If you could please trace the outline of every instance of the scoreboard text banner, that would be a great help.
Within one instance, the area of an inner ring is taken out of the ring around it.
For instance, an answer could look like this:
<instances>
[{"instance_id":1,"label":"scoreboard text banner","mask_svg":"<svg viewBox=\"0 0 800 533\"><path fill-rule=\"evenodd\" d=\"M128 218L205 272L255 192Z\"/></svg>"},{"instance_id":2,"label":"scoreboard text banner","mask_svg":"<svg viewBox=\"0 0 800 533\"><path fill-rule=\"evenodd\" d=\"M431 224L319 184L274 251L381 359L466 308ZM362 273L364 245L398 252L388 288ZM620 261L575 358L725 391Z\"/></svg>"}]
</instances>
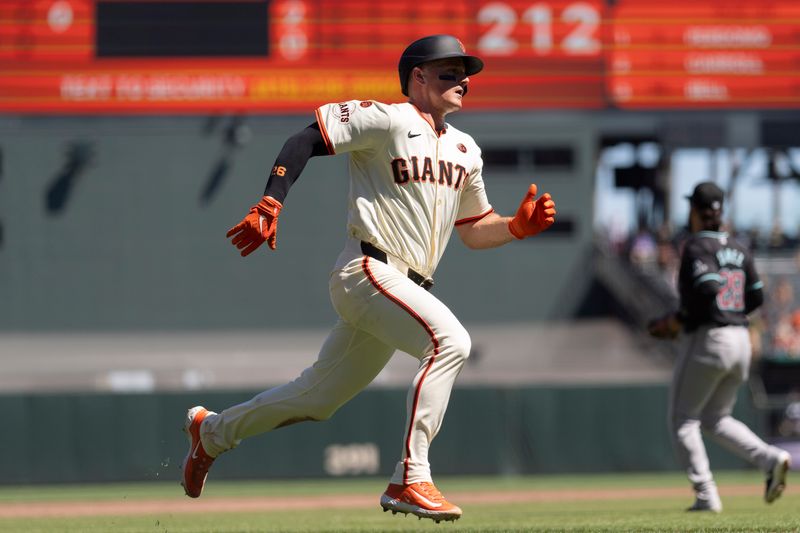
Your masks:
<instances>
[{"instance_id":1,"label":"scoreboard text banner","mask_svg":"<svg viewBox=\"0 0 800 533\"><path fill-rule=\"evenodd\" d=\"M403 48L414 39L437 32L459 35L468 52L484 58L486 69L471 79L468 110L647 108L800 108L800 3L793 0L677 0L668 3L652 0L459 0L421 2L412 0L0 0L0 113L307 113L323 103L355 99L373 99L389 102L402 102L396 65Z\"/></svg>"}]
</instances>

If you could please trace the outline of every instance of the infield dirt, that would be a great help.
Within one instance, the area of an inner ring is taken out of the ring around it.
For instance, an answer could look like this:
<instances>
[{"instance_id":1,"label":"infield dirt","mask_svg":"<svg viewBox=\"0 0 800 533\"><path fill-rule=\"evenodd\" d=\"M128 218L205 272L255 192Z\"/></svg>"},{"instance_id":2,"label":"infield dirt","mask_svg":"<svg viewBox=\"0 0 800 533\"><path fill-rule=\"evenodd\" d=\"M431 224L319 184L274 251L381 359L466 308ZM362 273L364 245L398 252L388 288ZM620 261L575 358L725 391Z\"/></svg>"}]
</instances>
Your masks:
<instances>
[{"instance_id":1,"label":"infield dirt","mask_svg":"<svg viewBox=\"0 0 800 533\"><path fill-rule=\"evenodd\" d=\"M228 497L203 497L199 500L183 499L128 499L99 501L13 502L0 503L0 518L107 516L140 515L168 513L190 513L202 508L203 513L249 512L316 509L347 509L378 506L378 495L348 494L342 495L277 497L272 496ZM666 487L662 488L649 488L586 490L528 490L481 492L472 491L447 492L447 498L459 504L525 503L543 503L557 501L594 501L628 499L655 499L686 496L688 501L692 495L689 487ZM724 486L722 492L727 496L759 496L763 489L754 485Z\"/></svg>"}]
</instances>

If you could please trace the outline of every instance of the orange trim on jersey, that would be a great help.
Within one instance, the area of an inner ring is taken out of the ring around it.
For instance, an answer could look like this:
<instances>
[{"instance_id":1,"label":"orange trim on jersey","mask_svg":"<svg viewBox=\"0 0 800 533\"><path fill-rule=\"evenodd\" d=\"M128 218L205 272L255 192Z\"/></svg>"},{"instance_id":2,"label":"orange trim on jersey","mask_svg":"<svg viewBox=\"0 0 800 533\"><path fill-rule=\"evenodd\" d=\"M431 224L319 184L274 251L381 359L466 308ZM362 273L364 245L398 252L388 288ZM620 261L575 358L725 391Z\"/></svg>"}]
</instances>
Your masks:
<instances>
[{"instance_id":1,"label":"orange trim on jersey","mask_svg":"<svg viewBox=\"0 0 800 533\"><path fill-rule=\"evenodd\" d=\"M362 268L373 286L381 293L405 311L423 327L430 337L433 345L433 352L425 369L415 389L408 429L405 441L406 455L404 462L404 475L403 483L408 485L408 465L411 455L411 436L415 423L417 409L422 386L428 373L437 357L439 353L439 342L434 332L429 324L407 304L392 294L380 284L371 271L369 267L369 263L370 257L365 255L362 261Z\"/></svg>"},{"instance_id":2,"label":"orange trim on jersey","mask_svg":"<svg viewBox=\"0 0 800 533\"><path fill-rule=\"evenodd\" d=\"M442 134L446 133L446 129L442 129L441 131L437 131L433 122L432 118L428 115L425 114L414 104L410 102L409 103L417 112L423 120L425 120L430 126L437 135L437 136L441 136Z\"/></svg>"},{"instance_id":3,"label":"orange trim on jersey","mask_svg":"<svg viewBox=\"0 0 800 533\"><path fill-rule=\"evenodd\" d=\"M315 111L316 120L320 128L320 131L329 154L330 155L336 155L334 147L331 141L325 126L324 121L322 117L320 112L320 108L317 108Z\"/></svg>"},{"instance_id":4,"label":"orange trim on jersey","mask_svg":"<svg viewBox=\"0 0 800 533\"><path fill-rule=\"evenodd\" d=\"M492 213L494 209L490 207L489 210L481 214L475 216L469 217L464 218L456 221L454 225L460 225L468 223L475 222L483 218Z\"/></svg>"}]
</instances>

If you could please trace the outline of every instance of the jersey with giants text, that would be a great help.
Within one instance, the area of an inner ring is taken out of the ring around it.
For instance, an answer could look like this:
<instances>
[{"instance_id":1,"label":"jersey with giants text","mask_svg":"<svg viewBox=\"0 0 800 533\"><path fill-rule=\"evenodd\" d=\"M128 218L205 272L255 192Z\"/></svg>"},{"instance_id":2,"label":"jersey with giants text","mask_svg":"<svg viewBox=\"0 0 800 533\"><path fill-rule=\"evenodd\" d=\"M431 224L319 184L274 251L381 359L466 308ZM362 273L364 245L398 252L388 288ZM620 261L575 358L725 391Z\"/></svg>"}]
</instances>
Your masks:
<instances>
[{"instance_id":1,"label":"jersey with giants text","mask_svg":"<svg viewBox=\"0 0 800 533\"><path fill-rule=\"evenodd\" d=\"M320 106L316 111L316 117L329 153L350 153L349 169L351 178L348 217L348 231L354 238L369 242L406 262L411 268L424 275L431 276L439 261L455 225L480 219L492 211L484 189L481 152L472 137L447 124L442 132L437 132L412 103L387 104L371 101L350 101Z\"/></svg>"},{"instance_id":2,"label":"jersey with giants text","mask_svg":"<svg viewBox=\"0 0 800 533\"><path fill-rule=\"evenodd\" d=\"M758 290L763 286L756 271L751 253L747 248L724 232L700 231L695 234L686 242L683 253L679 278L679 285L682 312L688 332L702 325L707 324L719 326L728 325L744 325L748 323L745 300L747 291ZM719 289L714 299L703 296L702 284L711 281L719 283Z\"/></svg>"}]
</instances>

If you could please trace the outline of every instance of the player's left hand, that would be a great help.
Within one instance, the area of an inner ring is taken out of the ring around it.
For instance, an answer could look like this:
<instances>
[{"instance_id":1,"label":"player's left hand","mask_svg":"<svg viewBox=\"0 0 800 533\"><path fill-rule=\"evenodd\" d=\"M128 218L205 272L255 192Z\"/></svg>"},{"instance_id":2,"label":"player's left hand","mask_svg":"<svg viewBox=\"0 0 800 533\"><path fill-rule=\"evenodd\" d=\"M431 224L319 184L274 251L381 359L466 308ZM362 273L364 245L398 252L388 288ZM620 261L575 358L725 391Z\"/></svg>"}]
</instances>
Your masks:
<instances>
[{"instance_id":1,"label":"player's left hand","mask_svg":"<svg viewBox=\"0 0 800 533\"><path fill-rule=\"evenodd\" d=\"M548 228L554 223L554 218L556 213L555 204L549 193L545 193L535 201L534 199L537 193L537 184L531 184L526 195L523 199L514 218L510 221L508 227L513 236L519 239L535 235Z\"/></svg>"},{"instance_id":2,"label":"player's left hand","mask_svg":"<svg viewBox=\"0 0 800 533\"><path fill-rule=\"evenodd\" d=\"M673 339L677 337L681 330L682 325L675 313L669 313L669 314L650 321L647 326L649 334L655 338L662 339Z\"/></svg>"},{"instance_id":3,"label":"player's left hand","mask_svg":"<svg viewBox=\"0 0 800 533\"><path fill-rule=\"evenodd\" d=\"M269 196L264 196L249 212L242 221L227 232L227 237L232 238L231 243L239 249L242 257L249 255L266 241L271 250L276 250L278 216L282 208L282 203Z\"/></svg>"}]
</instances>

